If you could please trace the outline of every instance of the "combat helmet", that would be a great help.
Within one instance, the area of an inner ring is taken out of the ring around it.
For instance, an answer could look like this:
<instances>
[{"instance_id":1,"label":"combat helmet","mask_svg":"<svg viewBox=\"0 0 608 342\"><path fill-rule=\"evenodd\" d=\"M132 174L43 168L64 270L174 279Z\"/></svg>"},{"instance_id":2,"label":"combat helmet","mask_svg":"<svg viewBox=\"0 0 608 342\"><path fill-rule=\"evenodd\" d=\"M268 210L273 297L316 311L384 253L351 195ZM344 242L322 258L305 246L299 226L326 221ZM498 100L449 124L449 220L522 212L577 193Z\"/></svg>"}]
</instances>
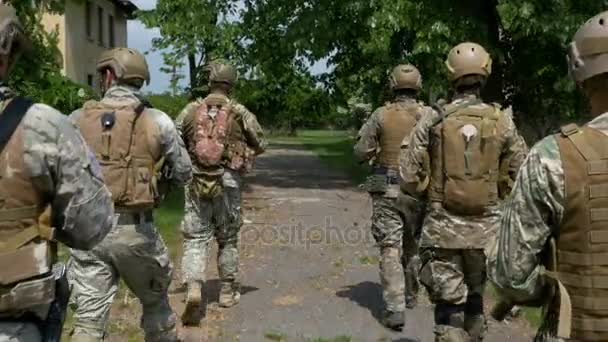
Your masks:
<instances>
[{"instance_id":1,"label":"combat helmet","mask_svg":"<svg viewBox=\"0 0 608 342\"><path fill-rule=\"evenodd\" d=\"M223 60L215 60L208 64L205 69L209 74L209 82L224 83L233 86L236 82L238 78L238 74L236 68L227 62Z\"/></svg>"},{"instance_id":2,"label":"combat helmet","mask_svg":"<svg viewBox=\"0 0 608 342\"><path fill-rule=\"evenodd\" d=\"M403 64L395 67L392 71L389 76L389 80L390 86L392 90L403 89L407 89L420 90L422 86L422 77L418 69L414 65L408 64Z\"/></svg>"},{"instance_id":3,"label":"combat helmet","mask_svg":"<svg viewBox=\"0 0 608 342\"><path fill-rule=\"evenodd\" d=\"M581 26L574 36L573 41L569 46L568 57L569 68L572 76L576 82L580 83L595 76L608 72L608 10L595 16Z\"/></svg>"},{"instance_id":4,"label":"combat helmet","mask_svg":"<svg viewBox=\"0 0 608 342\"><path fill-rule=\"evenodd\" d=\"M491 74L492 68L492 61L491 57L485 49L481 45L470 42L464 42L454 47L449 53L445 63L447 67L450 81L454 82L465 76L478 75L486 78Z\"/></svg>"},{"instance_id":5,"label":"combat helmet","mask_svg":"<svg viewBox=\"0 0 608 342\"><path fill-rule=\"evenodd\" d=\"M138 79L144 81L148 84L150 83L150 72L145 58L138 50L127 48L115 48L102 53L97 63L96 68L98 72L101 72L108 68L112 70L118 80L134 80Z\"/></svg>"},{"instance_id":6,"label":"combat helmet","mask_svg":"<svg viewBox=\"0 0 608 342\"><path fill-rule=\"evenodd\" d=\"M33 53L33 48L31 42L24 32L23 27L16 14L16 12L13 6L0 2L0 55L16 55L20 53Z\"/></svg>"}]
</instances>

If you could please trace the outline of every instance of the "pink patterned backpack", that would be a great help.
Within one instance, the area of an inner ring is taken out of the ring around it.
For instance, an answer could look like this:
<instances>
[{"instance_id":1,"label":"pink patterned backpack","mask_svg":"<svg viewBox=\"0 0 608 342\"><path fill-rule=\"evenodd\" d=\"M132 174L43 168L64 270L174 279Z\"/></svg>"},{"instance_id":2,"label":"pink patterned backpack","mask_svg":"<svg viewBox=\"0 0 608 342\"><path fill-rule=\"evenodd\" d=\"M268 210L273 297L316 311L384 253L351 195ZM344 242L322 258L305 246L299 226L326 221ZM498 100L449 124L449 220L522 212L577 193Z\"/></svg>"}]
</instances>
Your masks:
<instances>
[{"instance_id":1,"label":"pink patterned backpack","mask_svg":"<svg viewBox=\"0 0 608 342\"><path fill-rule=\"evenodd\" d=\"M196 143L194 153L199 164L205 167L219 166L222 161L227 144L228 135L231 118L231 106L227 98L219 95L210 95L202 101L197 111L195 139Z\"/></svg>"}]
</instances>

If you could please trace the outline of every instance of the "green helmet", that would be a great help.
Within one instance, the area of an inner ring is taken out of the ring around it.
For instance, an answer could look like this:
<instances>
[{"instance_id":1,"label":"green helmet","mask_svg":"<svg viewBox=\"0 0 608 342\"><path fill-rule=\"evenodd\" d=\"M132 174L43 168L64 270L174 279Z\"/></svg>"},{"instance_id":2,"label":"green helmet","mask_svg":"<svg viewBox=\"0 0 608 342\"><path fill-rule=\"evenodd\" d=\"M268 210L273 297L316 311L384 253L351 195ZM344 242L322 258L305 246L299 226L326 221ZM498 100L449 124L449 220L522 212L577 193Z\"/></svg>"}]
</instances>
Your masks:
<instances>
[{"instance_id":1,"label":"green helmet","mask_svg":"<svg viewBox=\"0 0 608 342\"><path fill-rule=\"evenodd\" d=\"M392 90L403 89L407 89L420 90L422 86L422 77L418 69L414 65L408 64L402 64L404 65L399 65L394 68L389 77L389 82Z\"/></svg>"},{"instance_id":2,"label":"green helmet","mask_svg":"<svg viewBox=\"0 0 608 342\"><path fill-rule=\"evenodd\" d=\"M0 3L0 55L7 55L21 53L29 53L33 52L32 44L27 36L26 36L22 26L16 14L14 7L6 4Z\"/></svg>"},{"instance_id":3,"label":"green helmet","mask_svg":"<svg viewBox=\"0 0 608 342\"><path fill-rule=\"evenodd\" d=\"M127 48L115 48L102 53L97 63L96 69L99 73L108 68L112 70L118 80L128 80L139 79L146 82L148 85L150 82L150 75L148 65L144 56L138 50Z\"/></svg>"},{"instance_id":4,"label":"green helmet","mask_svg":"<svg viewBox=\"0 0 608 342\"><path fill-rule=\"evenodd\" d=\"M568 60L571 74L576 82L582 82L593 77L604 73L608 73L608 10L595 16L582 25L576 33L569 47Z\"/></svg>"},{"instance_id":5,"label":"green helmet","mask_svg":"<svg viewBox=\"0 0 608 342\"><path fill-rule=\"evenodd\" d=\"M234 85L238 79L238 75L235 67L224 61L218 60L210 63L206 68L209 73L209 82L225 83L230 85Z\"/></svg>"}]
</instances>

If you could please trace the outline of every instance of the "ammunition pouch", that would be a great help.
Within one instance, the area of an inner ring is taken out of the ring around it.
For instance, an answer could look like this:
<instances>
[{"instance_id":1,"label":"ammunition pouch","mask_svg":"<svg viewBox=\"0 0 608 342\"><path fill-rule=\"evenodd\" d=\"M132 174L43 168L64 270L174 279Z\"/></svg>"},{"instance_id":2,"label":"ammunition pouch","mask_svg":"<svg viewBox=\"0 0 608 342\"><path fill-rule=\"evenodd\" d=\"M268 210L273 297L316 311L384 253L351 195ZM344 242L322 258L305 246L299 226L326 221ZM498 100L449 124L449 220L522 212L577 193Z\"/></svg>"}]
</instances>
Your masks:
<instances>
[{"instance_id":1,"label":"ammunition pouch","mask_svg":"<svg viewBox=\"0 0 608 342\"><path fill-rule=\"evenodd\" d=\"M192 186L197 196L202 199L206 199L210 200L220 196L223 194L223 185L222 178L221 174L217 175L213 174L201 174L199 175L195 175L192 182Z\"/></svg>"},{"instance_id":2,"label":"ammunition pouch","mask_svg":"<svg viewBox=\"0 0 608 342\"><path fill-rule=\"evenodd\" d=\"M386 193L397 185L399 185L399 179L398 172L393 170L382 167L376 167L370 176L367 177L365 185L365 189L372 194L384 194Z\"/></svg>"}]
</instances>

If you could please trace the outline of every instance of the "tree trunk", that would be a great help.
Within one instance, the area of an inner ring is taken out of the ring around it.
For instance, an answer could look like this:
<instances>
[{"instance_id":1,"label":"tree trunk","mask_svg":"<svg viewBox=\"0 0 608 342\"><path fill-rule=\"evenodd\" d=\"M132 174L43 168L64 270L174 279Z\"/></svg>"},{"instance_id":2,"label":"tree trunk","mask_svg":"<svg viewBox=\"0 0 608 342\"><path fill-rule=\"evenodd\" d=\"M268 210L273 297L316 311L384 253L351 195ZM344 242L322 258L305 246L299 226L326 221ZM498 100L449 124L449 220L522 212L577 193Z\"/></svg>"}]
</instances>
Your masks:
<instances>
[{"instance_id":1,"label":"tree trunk","mask_svg":"<svg viewBox=\"0 0 608 342\"><path fill-rule=\"evenodd\" d=\"M189 78L190 76L190 91L192 98L196 97L196 94L198 86L198 70L196 60L196 56L193 54L188 54Z\"/></svg>"}]
</instances>

